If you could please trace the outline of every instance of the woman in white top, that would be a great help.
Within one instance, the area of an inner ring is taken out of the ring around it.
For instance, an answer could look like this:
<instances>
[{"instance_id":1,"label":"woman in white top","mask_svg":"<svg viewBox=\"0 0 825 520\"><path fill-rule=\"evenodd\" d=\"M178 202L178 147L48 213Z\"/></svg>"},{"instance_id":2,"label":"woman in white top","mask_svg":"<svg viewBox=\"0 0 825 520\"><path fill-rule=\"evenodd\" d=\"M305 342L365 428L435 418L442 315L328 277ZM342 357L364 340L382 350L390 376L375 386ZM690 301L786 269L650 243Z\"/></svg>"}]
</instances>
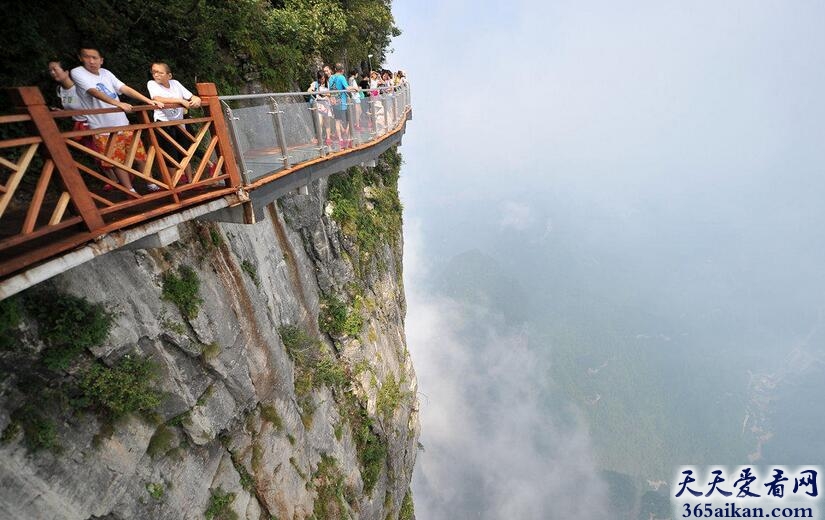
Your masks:
<instances>
[{"instance_id":1,"label":"woman in white top","mask_svg":"<svg viewBox=\"0 0 825 520\"><path fill-rule=\"evenodd\" d=\"M147 88L151 99L167 104L177 104L182 106L158 109L154 111L154 121L169 121L184 120L184 109L197 108L201 106L201 99L188 90L178 81L172 78L171 68L165 63L159 62L151 65L152 80L148 81ZM188 149L192 143L185 134L185 125L163 127L165 131L184 149ZM178 163L184 156L177 147L162 136L159 136L159 143L162 149ZM191 171L191 166L187 164L182 182L188 182Z\"/></svg>"},{"instance_id":2,"label":"woman in white top","mask_svg":"<svg viewBox=\"0 0 825 520\"><path fill-rule=\"evenodd\" d=\"M57 96L61 101L61 105L64 110L81 110L84 108L81 103L76 91L76 86L69 73L62 68L61 62L57 61L52 61L48 63L48 70L50 75L58 85L57 88ZM76 115L71 117L75 123L74 130L85 130L89 128L87 118L82 115Z\"/></svg>"},{"instance_id":3,"label":"woman in white top","mask_svg":"<svg viewBox=\"0 0 825 520\"><path fill-rule=\"evenodd\" d=\"M354 90L351 95L353 101L354 113L354 121L355 131L361 131L362 110L361 101L363 97L363 92L361 92L359 87L360 73L358 70L353 69L348 80L349 87Z\"/></svg>"},{"instance_id":4,"label":"woman in white top","mask_svg":"<svg viewBox=\"0 0 825 520\"><path fill-rule=\"evenodd\" d=\"M329 97L329 89L327 85L327 74L322 70L317 72L316 77L316 81L312 82L307 92L314 94L310 99L310 105L314 107L317 115L316 124L320 126L322 135L326 135L325 144L330 147L332 143L331 136L331 122L330 120L333 116L331 104Z\"/></svg>"},{"instance_id":5,"label":"woman in white top","mask_svg":"<svg viewBox=\"0 0 825 520\"><path fill-rule=\"evenodd\" d=\"M61 61L50 61L48 64L48 70L51 77L57 84L57 88L56 93L61 102L61 107L65 110L81 110L85 109L77 93L77 87L69 72L63 69ZM73 130L88 130L90 127L86 115L72 115L73 125ZM73 138L85 147L98 151L92 136L86 136L79 138ZM113 181L118 181L111 168L107 167L102 167L103 172ZM112 191L112 186L107 184L103 186L103 191Z\"/></svg>"}]
</instances>

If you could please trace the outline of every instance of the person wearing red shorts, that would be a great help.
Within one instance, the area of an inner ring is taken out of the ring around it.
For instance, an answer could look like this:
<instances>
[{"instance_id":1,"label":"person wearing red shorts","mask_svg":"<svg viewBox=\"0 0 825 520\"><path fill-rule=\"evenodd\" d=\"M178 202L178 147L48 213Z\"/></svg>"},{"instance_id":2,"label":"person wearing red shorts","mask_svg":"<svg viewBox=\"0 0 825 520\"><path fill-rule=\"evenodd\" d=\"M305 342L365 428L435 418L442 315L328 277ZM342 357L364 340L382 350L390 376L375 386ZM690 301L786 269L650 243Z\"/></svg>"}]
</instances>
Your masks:
<instances>
[{"instance_id":1,"label":"person wearing red shorts","mask_svg":"<svg viewBox=\"0 0 825 520\"><path fill-rule=\"evenodd\" d=\"M65 110L81 110L84 108L77 94L76 86L69 73L63 67L60 61L55 60L48 63L48 69L50 76L54 79L57 84L56 94L61 103L61 107ZM73 130L89 130L89 125L86 115L72 115L73 125ZM87 136L74 139L88 148L98 151L92 136ZM111 168L106 167L102 170L112 181L118 181ZM111 189L111 185L106 185L104 189Z\"/></svg>"},{"instance_id":2,"label":"person wearing red shorts","mask_svg":"<svg viewBox=\"0 0 825 520\"><path fill-rule=\"evenodd\" d=\"M113 74L102 66L103 58L98 49L91 47L80 48L78 57L83 65L73 68L70 76L77 86L77 94L84 109L98 109L119 107L123 112L87 115L88 124L91 129L127 126L129 122L125 114L132 111L132 105L121 101L118 94L123 94L162 109L164 105L161 101L152 100L121 81ZM122 163L126 158L134 136L132 131L125 130L111 133L103 133L95 135L95 140L98 150L104 150L107 156ZM104 162L104 166L112 166L121 184L130 191L135 191L131 183L129 173L116 165L109 165ZM141 162L145 161L146 155L142 143L138 142L135 160ZM160 189L153 182L146 186L151 192Z\"/></svg>"}]
</instances>

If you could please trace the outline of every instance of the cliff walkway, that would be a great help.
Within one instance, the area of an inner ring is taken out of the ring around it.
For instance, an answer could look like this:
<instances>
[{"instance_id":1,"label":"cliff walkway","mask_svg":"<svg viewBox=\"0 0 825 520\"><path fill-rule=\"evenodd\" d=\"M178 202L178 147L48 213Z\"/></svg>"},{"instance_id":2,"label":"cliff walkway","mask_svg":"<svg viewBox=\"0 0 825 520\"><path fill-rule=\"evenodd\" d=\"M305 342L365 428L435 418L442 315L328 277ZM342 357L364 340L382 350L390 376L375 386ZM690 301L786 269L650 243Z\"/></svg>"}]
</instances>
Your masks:
<instances>
[{"instance_id":1,"label":"cliff walkway","mask_svg":"<svg viewBox=\"0 0 825 520\"><path fill-rule=\"evenodd\" d=\"M399 143L412 113L408 85L348 104L350 143L328 140L325 125L334 124L306 93L276 93L236 96L219 96L213 83L199 83L196 90L203 101L203 112L185 120L187 127L183 144L169 135L168 128L180 122L151 122L152 106L134 106L136 123L111 129L71 130L71 116L115 112L119 109L72 111L50 110L37 87L18 87L11 92L18 110L13 114L0 116L0 137L15 136L0 140L0 300L97 256L122 247L134 248L159 247L177 239L177 224L196 218L251 223L262 217L264 207L286 192L307 186L311 181L357 165L368 165L392 145ZM135 161L135 142L122 161L106 157L89 144L92 134L132 129L142 140L146 149L146 161ZM105 175L104 166L115 166L131 173L136 191L130 191ZM156 184L160 190L148 191L148 182Z\"/></svg>"}]
</instances>

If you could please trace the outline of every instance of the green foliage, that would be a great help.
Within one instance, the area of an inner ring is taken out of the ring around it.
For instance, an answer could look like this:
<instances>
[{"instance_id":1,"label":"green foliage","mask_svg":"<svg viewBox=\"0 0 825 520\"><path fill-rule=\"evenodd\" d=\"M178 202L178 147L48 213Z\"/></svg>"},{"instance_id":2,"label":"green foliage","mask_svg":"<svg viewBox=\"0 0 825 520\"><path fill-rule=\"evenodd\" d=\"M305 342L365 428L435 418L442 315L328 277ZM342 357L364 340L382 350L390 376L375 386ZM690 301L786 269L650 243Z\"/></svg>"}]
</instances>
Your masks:
<instances>
[{"instance_id":1,"label":"green foliage","mask_svg":"<svg viewBox=\"0 0 825 520\"><path fill-rule=\"evenodd\" d=\"M127 355L113 367L108 367L102 364L95 364L84 374L80 382L80 387L85 399L89 404L113 417L119 417L132 412L143 412L150 411L161 403L161 395L152 388L157 376L155 365L149 360L131 357Z\"/></svg>"},{"instance_id":2,"label":"green foliage","mask_svg":"<svg viewBox=\"0 0 825 520\"><path fill-rule=\"evenodd\" d=\"M310 355L313 349L318 347L319 342L307 334L302 328L292 325L287 325L279 328L279 334L290 358L297 363L302 363L304 357Z\"/></svg>"},{"instance_id":3,"label":"green foliage","mask_svg":"<svg viewBox=\"0 0 825 520\"><path fill-rule=\"evenodd\" d=\"M414 508L414 504L411 489L408 489L401 504L401 508L399 513L398 520L411 520L415 517Z\"/></svg>"},{"instance_id":4,"label":"green foliage","mask_svg":"<svg viewBox=\"0 0 825 520\"><path fill-rule=\"evenodd\" d=\"M157 500L161 500L164 495L164 487L163 483L157 483L151 482L146 484L146 489L149 494L153 499Z\"/></svg>"},{"instance_id":5,"label":"green foliage","mask_svg":"<svg viewBox=\"0 0 825 520\"><path fill-rule=\"evenodd\" d=\"M211 226L209 229L210 243L215 247L219 247L223 245L224 241L222 236L218 230Z\"/></svg>"},{"instance_id":6,"label":"green foliage","mask_svg":"<svg viewBox=\"0 0 825 520\"><path fill-rule=\"evenodd\" d=\"M334 295L328 295L322 298L319 319L319 326L320 330L334 336L348 335L353 336L357 336L363 327L363 318L358 309L348 309L346 305Z\"/></svg>"},{"instance_id":7,"label":"green foliage","mask_svg":"<svg viewBox=\"0 0 825 520\"><path fill-rule=\"evenodd\" d=\"M263 459L263 449L262 445L258 441L253 441L252 448L251 465L254 472L259 472L261 468L261 464Z\"/></svg>"},{"instance_id":8,"label":"green foliage","mask_svg":"<svg viewBox=\"0 0 825 520\"><path fill-rule=\"evenodd\" d=\"M243 464L236 461L233 457L232 461L235 468L239 475L241 485L243 489L247 491L251 491L254 489L255 483L254 479Z\"/></svg>"},{"instance_id":9,"label":"green foliage","mask_svg":"<svg viewBox=\"0 0 825 520\"><path fill-rule=\"evenodd\" d=\"M213 360L218 357L222 349L219 343L213 341L213 342L202 346L201 354L205 361L209 361Z\"/></svg>"},{"instance_id":10,"label":"green foliage","mask_svg":"<svg viewBox=\"0 0 825 520\"><path fill-rule=\"evenodd\" d=\"M207 509L204 513L207 520L237 520L237 514L230 508L236 497L234 493L230 493L224 492L220 487L213 491L210 498Z\"/></svg>"},{"instance_id":11,"label":"green foliage","mask_svg":"<svg viewBox=\"0 0 825 520\"><path fill-rule=\"evenodd\" d=\"M364 484L364 489L367 494L371 493L384 466L387 454L387 446L373 430L373 422L364 408L351 393L347 393L340 404L342 415L345 416L351 427L362 470L362 477Z\"/></svg>"},{"instance_id":12,"label":"green foliage","mask_svg":"<svg viewBox=\"0 0 825 520\"><path fill-rule=\"evenodd\" d=\"M188 410L170 419L167 423L168 426L179 427L186 423L190 422L191 410Z\"/></svg>"},{"instance_id":13,"label":"green foliage","mask_svg":"<svg viewBox=\"0 0 825 520\"><path fill-rule=\"evenodd\" d=\"M209 385L203 393L199 397L196 402L196 406L204 406L208 401L214 393L214 385Z\"/></svg>"},{"instance_id":14,"label":"green foliage","mask_svg":"<svg viewBox=\"0 0 825 520\"><path fill-rule=\"evenodd\" d=\"M399 34L391 13L389 0L304 0L209 2L198 0L148 0L140 2L107 2L103 0L88 0L82 3L55 0L50 2L11 3L4 10L5 18L16 21L0 34L0 60L16 66L5 67L0 75L1 85L39 85L46 93L55 91L44 71L49 59L60 58L68 69L76 64L76 51L82 41L94 41L105 57L105 66L133 88L144 91L151 61L166 60L180 81L192 90L196 80L215 82L221 94L239 93L249 81L261 82L267 89L287 89L299 84L305 88L316 56L326 62L345 61L348 66L366 65L368 53L374 54L372 62L375 67L380 64L392 37Z\"/></svg>"},{"instance_id":15,"label":"green foliage","mask_svg":"<svg viewBox=\"0 0 825 520\"><path fill-rule=\"evenodd\" d=\"M6 349L14 346L14 341L12 335L12 331L18 327L21 317L21 307L18 297L10 297L0 301L0 349Z\"/></svg>"},{"instance_id":16,"label":"green foliage","mask_svg":"<svg viewBox=\"0 0 825 520\"><path fill-rule=\"evenodd\" d=\"M294 362L296 370L295 383L296 393L299 398L307 395L311 390L322 386L341 387L345 385L348 379L346 369L336 357L326 349L320 341L311 337L302 329L295 326L289 325L279 328L279 333L288 353Z\"/></svg>"},{"instance_id":17,"label":"green foliage","mask_svg":"<svg viewBox=\"0 0 825 520\"><path fill-rule=\"evenodd\" d=\"M169 331L179 335L186 335L186 327L183 323L166 319L164 318L161 322L162 327Z\"/></svg>"},{"instance_id":18,"label":"green foliage","mask_svg":"<svg viewBox=\"0 0 825 520\"><path fill-rule=\"evenodd\" d=\"M19 434L22 428L19 422L11 421L6 427L0 435L0 444L7 444L13 440Z\"/></svg>"},{"instance_id":19,"label":"green foliage","mask_svg":"<svg viewBox=\"0 0 825 520\"><path fill-rule=\"evenodd\" d=\"M242 269L250 278L253 282L256 287L260 287L260 281L258 276L257 269L252 263L247 260L243 260L241 264Z\"/></svg>"},{"instance_id":20,"label":"green foliage","mask_svg":"<svg viewBox=\"0 0 825 520\"><path fill-rule=\"evenodd\" d=\"M270 404L262 404L260 411L261 417L268 422L273 425L273 427L276 431L280 431L283 427L283 422L274 405Z\"/></svg>"},{"instance_id":21,"label":"green foliage","mask_svg":"<svg viewBox=\"0 0 825 520\"><path fill-rule=\"evenodd\" d=\"M220 248L224 243L223 237L215 224L207 222L196 222L193 224L197 239L202 248L208 252L216 248Z\"/></svg>"},{"instance_id":22,"label":"green foliage","mask_svg":"<svg viewBox=\"0 0 825 520\"><path fill-rule=\"evenodd\" d=\"M316 520L346 518L347 502L350 495L345 485L344 476L333 457L322 453L321 460L312 477L312 481L317 493L317 497L313 506L313 515Z\"/></svg>"},{"instance_id":23,"label":"green foliage","mask_svg":"<svg viewBox=\"0 0 825 520\"><path fill-rule=\"evenodd\" d=\"M378 392L376 406L379 413L386 419L390 419L400 404L404 396L397 381L391 373L384 382Z\"/></svg>"},{"instance_id":24,"label":"green foliage","mask_svg":"<svg viewBox=\"0 0 825 520\"><path fill-rule=\"evenodd\" d=\"M147 452L153 459L164 455L169 452L175 439L175 433L166 425L160 425L153 435L147 448Z\"/></svg>"},{"instance_id":25,"label":"green foliage","mask_svg":"<svg viewBox=\"0 0 825 520\"><path fill-rule=\"evenodd\" d=\"M319 324L320 330L334 336L339 336L344 334L345 326L348 314L346 305L334 295L327 295L321 299L319 318Z\"/></svg>"},{"instance_id":26,"label":"green foliage","mask_svg":"<svg viewBox=\"0 0 825 520\"><path fill-rule=\"evenodd\" d=\"M344 367L332 355L328 354L323 355L316 365L315 370L315 380L317 385L324 385L334 387L341 387L345 385L348 379Z\"/></svg>"},{"instance_id":27,"label":"green foliage","mask_svg":"<svg viewBox=\"0 0 825 520\"><path fill-rule=\"evenodd\" d=\"M372 372L372 368L368 359L364 359L359 361L354 365L353 370L353 376L357 376L365 372Z\"/></svg>"},{"instance_id":28,"label":"green foliage","mask_svg":"<svg viewBox=\"0 0 825 520\"><path fill-rule=\"evenodd\" d=\"M301 411L301 417L305 427L310 428L314 406L308 395L312 389L322 385L334 387L339 402L342 418L349 422L353 435L362 470L362 477L367 494L371 492L385 464L387 453L387 446L373 430L373 422L355 396L344 390L350 378L349 373L333 354L322 350L320 342L312 338L301 328L294 326L285 326L278 329L282 340L294 362L296 369L296 394ZM398 406L393 403L400 400L398 385L393 378L391 383L387 384L386 396L382 402L386 402L386 406ZM343 426L339 424L336 428L335 436L339 441L343 434ZM288 440L294 445L295 440L291 435L287 435ZM397 388L391 391L393 385Z\"/></svg>"},{"instance_id":29,"label":"green foliage","mask_svg":"<svg viewBox=\"0 0 825 520\"><path fill-rule=\"evenodd\" d=\"M82 350L101 344L109 334L114 318L101 304L93 304L82 298L55 291L49 287L32 291L25 296L25 305L27 312L37 320L41 337L48 346L43 354L44 365L54 370L65 369Z\"/></svg>"},{"instance_id":30,"label":"green foliage","mask_svg":"<svg viewBox=\"0 0 825 520\"><path fill-rule=\"evenodd\" d=\"M177 273L170 271L163 275L162 298L175 304L179 309L182 315L190 319L197 317L200 306L203 302L199 295L200 282L196 273L191 267L184 265L180 265Z\"/></svg>"},{"instance_id":31,"label":"green foliage","mask_svg":"<svg viewBox=\"0 0 825 520\"><path fill-rule=\"evenodd\" d=\"M397 185L401 162L401 158L396 149L392 148L382 155L375 168L371 170L355 167L344 173L333 175L329 178L328 198L333 204L332 219L339 223L344 234L354 239L362 261L368 260L378 249L384 243L396 244L402 232L402 205L399 197Z\"/></svg>"},{"instance_id":32,"label":"green foliage","mask_svg":"<svg viewBox=\"0 0 825 520\"><path fill-rule=\"evenodd\" d=\"M363 327L363 317L358 311L354 310L349 312L348 313L344 325L344 331L347 335L355 337L359 335Z\"/></svg>"},{"instance_id":33,"label":"green foliage","mask_svg":"<svg viewBox=\"0 0 825 520\"><path fill-rule=\"evenodd\" d=\"M302 480L306 480L306 474L302 471L294 457L290 457L289 460L290 463L296 472L301 478Z\"/></svg>"},{"instance_id":34,"label":"green foliage","mask_svg":"<svg viewBox=\"0 0 825 520\"><path fill-rule=\"evenodd\" d=\"M0 438L4 444L15 438L22 429L24 442L28 450L33 453L43 450L47 450L57 453L61 448L58 441L56 428L54 422L44 414L41 408L31 403L27 403L13 412L11 416L11 421Z\"/></svg>"}]
</instances>

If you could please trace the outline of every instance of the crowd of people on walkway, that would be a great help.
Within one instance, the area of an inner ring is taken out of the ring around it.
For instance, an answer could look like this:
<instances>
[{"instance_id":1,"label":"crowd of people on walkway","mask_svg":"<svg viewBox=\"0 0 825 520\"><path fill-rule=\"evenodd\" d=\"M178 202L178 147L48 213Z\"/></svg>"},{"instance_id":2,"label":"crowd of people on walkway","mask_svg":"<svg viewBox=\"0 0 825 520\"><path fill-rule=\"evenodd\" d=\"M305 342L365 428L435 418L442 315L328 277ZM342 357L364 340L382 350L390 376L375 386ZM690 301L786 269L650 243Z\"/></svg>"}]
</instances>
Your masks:
<instances>
[{"instance_id":1,"label":"crowd of people on walkway","mask_svg":"<svg viewBox=\"0 0 825 520\"><path fill-rule=\"evenodd\" d=\"M59 60L51 61L48 65L49 74L57 84L57 95L64 110L89 110L119 108L120 112L74 115L74 130L102 130L97 134L80 139L83 146L113 161L98 160L98 165L111 182L102 188L109 192L116 183L131 192L136 192L133 182L133 175L123 167L133 151L133 157L128 167L144 172L147 156L143 143L131 130L114 130L130 125L126 114L133 111L132 105L122 100L123 96L154 106L153 118L155 122L182 121L180 125L163 126L163 130L175 141L159 138L158 143L166 156L179 165L184 156L182 152L192 146L192 139L183 123L186 110L201 107L201 99L173 77L170 66L163 62L152 63L149 70L152 78L147 83L148 96L121 81L115 74L103 67L104 58L99 48L85 47L78 51L79 65L67 71ZM389 70L371 71L366 76L353 69L347 78L344 67L340 62L333 67L325 66L317 74L308 91L311 95L310 102L317 115L316 124L320 125L328 147L332 144L332 133L336 135L340 149L352 147L353 142L349 124L352 117L355 130L360 131L363 123L373 130L373 118L366 117L368 113L385 110L383 103L373 103L373 112L360 108L370 98L378 99L379 94L394 90L407 82L404 71L399 70L394 74ZM145 189L150 193L160 189L152 180L150 173ZM182 180L187 183L192 173L187 163Z\"/></svg>"},{"instance_id":2,"label":"crowd of people on walkway","mask_svg":"<svg viewBox=\"0 0 825 520\"><path fill-rule=\"evenodd\" d=\"M152 79L147 82L148 96L121 81L115 74L103 67L104 59L99 49L87 47L79 49L78 58L81 64L67 72L60 61L51 61L48 65L49 74L57 84L57 95L64 110L89 110L119 108L120 112L74 115L74 130L108 129L130 125L126 114L133 111L132 105L121 100L122 95L155 107L153 121L174 121L184 119L184 108L198 108L202 100L172 77L172 72L168 64L162 62L152 63L150 69ZM82 140L83 145L113 160L113 162L99 161L99 166L109 179L132 192L136 191L132 183L132 175L121 166L126 160L135 138L134 132L130 130L101 132ZM161 147L174 161L179 162L183 155L178 146L186 149L192 143L185 138L185 126L181 125L168 126L164 129L179 146L165 139L158 140ZM142 142L138 139L135 146L133 163L137 170L144 170L147 156ZM159 187L154 182L147 182L146 188L148 192L158 191ZM104 190L110 190L112 185L105 185ZM186 175L192 173L187 167Z\"/></svg>"},{"instance_id":3,"label":"crowd of people on walkway","mask_svg":"<svg viewBox=\"0 0 825 520\"><path fill-rule=\"evenodd\" d=\"M374 125L379 125L378 131L383 131L383 115L386 108L386 99L378 101L380 94L387 93L391 95L394 90L406 84L407 80L405 73L399 69L394 75L391 70L371 71L366 75L354 68L346 78L343 64L337 63L333 69L328 65L317 71L315 79L306 91L311 94L311 103L316 111L316 122L328 148L334 143L331 135L335 134L339 149L351 148L353 144L349 118L353 119L352 129L358 133L365 124L370 133L375 130ZM376 116L371 119L370 114Z\"/></svg>"}]
</instances>

